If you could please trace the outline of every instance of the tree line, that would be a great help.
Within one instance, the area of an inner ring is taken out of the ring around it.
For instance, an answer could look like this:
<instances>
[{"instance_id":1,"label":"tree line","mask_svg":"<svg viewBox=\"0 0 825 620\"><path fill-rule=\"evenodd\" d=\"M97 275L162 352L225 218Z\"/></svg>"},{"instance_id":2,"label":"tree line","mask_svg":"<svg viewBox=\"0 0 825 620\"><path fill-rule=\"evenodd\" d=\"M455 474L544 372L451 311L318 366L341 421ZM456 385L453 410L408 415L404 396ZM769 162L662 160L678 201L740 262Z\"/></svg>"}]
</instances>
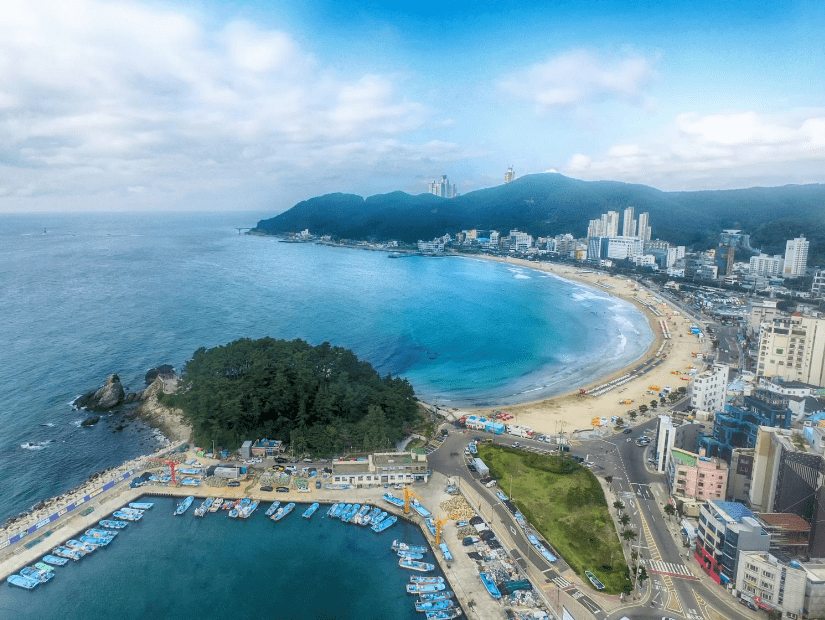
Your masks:
<instances>
[{"instance_id":1,"label":"tree line","mask_svg":"<svg viewBox=\"0 0 825 620\"><path fill-rule=\"evenodd\" d=\"M301 340L288 341L265 338L259 340L243 339L211 349L199 348L185 366L179 388L175 394L160 396L161 400L168 405L181 408L194 429L194 440L201 445L217 444L237 449L245 440L262 438L279 439L291 445L296 455L307 453L320 457L354 449L368 451L388 448L403 437L416 418L418 408L413 389L407 380L389 375L382 377L368 362L360 361L352 351L325 343L314 347Z\"/></svg>"}]
</instances>

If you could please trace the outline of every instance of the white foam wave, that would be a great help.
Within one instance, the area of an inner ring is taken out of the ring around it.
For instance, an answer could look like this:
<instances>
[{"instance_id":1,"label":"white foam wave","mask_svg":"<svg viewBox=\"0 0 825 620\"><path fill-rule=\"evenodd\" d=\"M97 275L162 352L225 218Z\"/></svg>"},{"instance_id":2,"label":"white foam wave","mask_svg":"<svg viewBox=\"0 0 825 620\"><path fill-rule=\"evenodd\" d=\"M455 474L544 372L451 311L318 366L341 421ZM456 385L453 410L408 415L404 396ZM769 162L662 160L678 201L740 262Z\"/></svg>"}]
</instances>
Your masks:
<instances>
[{"instance_id":1,"label":"white foam wave","mask_svg":"<svg viewBox=\"0 0 825 620\"><path fill-rule=\"evenodd\" d=\"M36 443L31 442L27 442L20 445L21 448L29 450L42 450L46 448L51 441L47 439L47 441L36 442Z\"/></svg>"},{"instance_id":2,"label":"white foam wave","mask_svg":"<svg viewBox=\"0 0 825 620\"><path fill-rule=\"evenodd\" d=\"M531 279L530 276L520 273L516 273L514 276L515 279Z\"/></svg>"},{"instance_id":3,"label":"white foam wave","mask_svg":"<svg viewBox=\"0 0 825 620\"><path fill-rule=\"evenodd\" d=\"M47 427L53 427L56 425L52 422L48 422L46 423L40 424L40 426Z\"/></svg>"}]
</instances>

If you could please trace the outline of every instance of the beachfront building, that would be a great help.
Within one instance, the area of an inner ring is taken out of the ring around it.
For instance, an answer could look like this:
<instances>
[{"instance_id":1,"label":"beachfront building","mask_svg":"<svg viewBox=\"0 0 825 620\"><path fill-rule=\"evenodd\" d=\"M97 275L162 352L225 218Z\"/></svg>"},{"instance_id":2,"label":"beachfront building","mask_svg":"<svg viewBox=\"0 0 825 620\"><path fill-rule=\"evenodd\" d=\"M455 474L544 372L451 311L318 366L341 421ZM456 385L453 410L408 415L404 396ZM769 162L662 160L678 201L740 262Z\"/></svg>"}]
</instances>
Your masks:
<instances>
[{"instance_id":1,"label":"beachfront building","mask_svg":"<svg viewBox=\"0 0 825 620\"><path fill-rule=\"evenodd\" d=\"M729 373L729 367L725 364L715 363L712 368L694 376L691 386L691 406L702 411L715 412L724 410Z\"/></svg>"},{"instance_id":2,"label":"beachfront building","mask_svg":"<svg viewBox=\"0 0 825 620\"><path fill-rule=\"evenodd\" d=\"M750 510L742 503L711 500L701 507L694 556L707 574L719 585L736 584L737 564L740 551L768 551L770 546L770 537Z\"/></svg>"},{"instance_id":3,"label":"beachfront building","mask_svg":"<svg viewBox=\"0 0 825 620\"><path fill-rule=\"evenodd\" d=\"M250 445L250 455L254 457L266 458L267 457L273 458L279 456L283 451L283 442L280 440L259 439Z\"/></svg>"},{"instance_id":4,"label":"beachfront building","mask_svg":"<svg viewBox=\"0 0 825 620\"><path fill-rule=\"evenodd\" d=\"M743 551L740 555L736 577L736 583L742 599L754 603L759 609L781 612L783 618L796 620L804 613L805 595L808 576L806 570L789 556L775 552Z\"/></svg>"},{"instance_id":5,"label":"beachfront building","mask_svg":"<svg viewBox=\"0 0 825 620\"><path fill-rule=\"evenodd\" d=\"M629 207L624 210L622 226L622 236L627 237L632 237L636 236L637 226L637 222L634 218L634 207Z\"/></svg>"},{"instance_id":6,"label":"beachfront building","mask_svg":"<svg viewBox=\"0 0 825 620\"><path fill-rule=\"evenodd\" d=\"M819 386L825 386L825 319L803 316L797 313L790 317L777 317L769 324L763 324L760 331L757 368L758 374L762 376L777 377L787 380L795 380Z\"/></svg>"},{"instance_id":7,"label":"beachfront building","mask_svg":"<svg viewBox=\"0 0 825 620\"><path fill-rule=\"evenodd\" d=\"M670 451L666 473L670 493L677 498L702 500L717 499L724 499L727 487L728 465L720 459L713 457L707 457L688 451L675 448Z\"/></svg>"},{"instance_id":8,"label":"beachfront building","mask_svg":"<svg viewBox=\"0 0 825 620\"><path fill-rule=\"evenodd\" d=\"M655 462L655 468L658 473L665 473L668 463L668 458L673 448L695 452L701 435L701 424L686 422L668 415L658 415L656 438L653 443L654 447L652 457Z\"/></svg>"},{"instance_id":9,"label":"beachfront building","mask_svg":"<svg viewBox=\"0 0 825 620\"><path fill-rule=\"evenodd\" d=\"M337 460L332 462L332 483L337 484L346 484L360 488L366 486L400 483L427 482L429 478L428 460L426 455L412 452L389 452L371 454L364 460Z\"/></svg>"}]
</instances>

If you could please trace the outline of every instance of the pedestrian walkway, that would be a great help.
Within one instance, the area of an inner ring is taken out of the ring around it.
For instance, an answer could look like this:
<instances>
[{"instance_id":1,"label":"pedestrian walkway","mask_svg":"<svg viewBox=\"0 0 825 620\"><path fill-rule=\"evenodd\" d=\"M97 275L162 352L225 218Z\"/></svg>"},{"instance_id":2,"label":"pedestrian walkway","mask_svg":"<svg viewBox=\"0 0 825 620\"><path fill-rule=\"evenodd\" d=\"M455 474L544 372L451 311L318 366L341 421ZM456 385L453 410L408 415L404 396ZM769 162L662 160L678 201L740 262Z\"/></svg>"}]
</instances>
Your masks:
<instances>
[{"instance_id":1,"label":"pedestrian walkway","mask_svg":"<svg viewBox=\"0 0 825 620\"><path fill-rule=\"evenodd\" d=\"M643 561L646 563L647 573L667 575L675 577L680 577L698 580L690 569L686 565L656 560L648 559Z\"/></svg>"}]
</instances>

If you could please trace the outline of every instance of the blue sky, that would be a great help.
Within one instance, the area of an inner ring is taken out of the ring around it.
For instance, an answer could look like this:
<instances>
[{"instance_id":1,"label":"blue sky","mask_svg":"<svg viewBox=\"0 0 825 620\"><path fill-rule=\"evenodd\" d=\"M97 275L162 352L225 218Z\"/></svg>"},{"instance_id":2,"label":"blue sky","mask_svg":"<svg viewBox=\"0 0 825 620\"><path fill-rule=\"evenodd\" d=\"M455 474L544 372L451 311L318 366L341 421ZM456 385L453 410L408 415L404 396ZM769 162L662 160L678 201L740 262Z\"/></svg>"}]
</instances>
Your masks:
<instances>
[{"instance_id":1,"label":"blue sky","mask_svg":"<svg viewBox=\"0 0 825 620\"><path fill-rule=\"evenodd\" d=\"M518 176L552 170L586 180L609 179L648 184L668 191L822 182L825 162L825 2L639 2L597 1L521 3L273 2L145 2L86 0L21 0L0 14L0 212L99 210L287 209L300 200L336 190L367 195L396 190L424 193L428 180L447 174L461 193L500 184L509 164Z\"/></svg>"}]
</instances>

